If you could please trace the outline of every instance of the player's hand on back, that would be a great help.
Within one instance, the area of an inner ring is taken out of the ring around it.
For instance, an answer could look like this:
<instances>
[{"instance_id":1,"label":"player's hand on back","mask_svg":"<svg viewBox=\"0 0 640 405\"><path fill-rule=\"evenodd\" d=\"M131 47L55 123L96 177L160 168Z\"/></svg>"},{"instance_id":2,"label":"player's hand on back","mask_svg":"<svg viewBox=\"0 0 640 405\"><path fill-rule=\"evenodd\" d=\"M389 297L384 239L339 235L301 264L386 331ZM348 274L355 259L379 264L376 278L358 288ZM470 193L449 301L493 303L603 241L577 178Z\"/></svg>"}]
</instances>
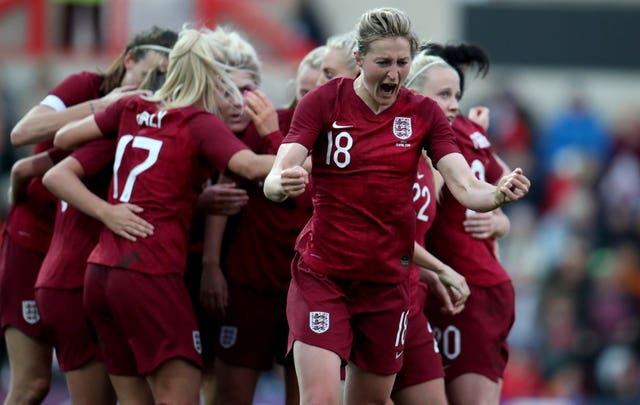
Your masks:
<instances>
[{"instance_id":1,"label":"player's hand on back","mask_svg":"<svg viewBox=\"0 0 640 405\"><path fill-rule=\"evenodd\" d=\"M153 235L154 229L153 225L140 217L139 215L143 210L142 208L133 204L124 203L122 204L110 205L110 207L102 216L101 220L111 231L120 236L131 241L135 241L139 238L144 238Z\"/></svg>"},{"instance_id":2,"label":"player's hand on back","mask_svg":"<svg viewBox=\"0 0 640 405\"><path fill-rule=\"evenodd\" d=\"M129 85L114 88L111 92L99 99L97 108L100 107L100 109L106 109L109 105L118 100L124 97L135 95L151 95L151 92L148 90L140 90L135 86Z\"/></svg>"},{"instance_id":3,"label":"player's hand on back","mask_svg":"<svg viewBox=\"0 0 640 405\"><path fill-rule=\"evenodd\" d=\"M236 214L246 205L249 199L246 190L236 187L234 183L222 183L209 186L204 189L198 200L198 207L206 213L210 215L222 215L226 216Z\"/></svg>"}]
</instances>

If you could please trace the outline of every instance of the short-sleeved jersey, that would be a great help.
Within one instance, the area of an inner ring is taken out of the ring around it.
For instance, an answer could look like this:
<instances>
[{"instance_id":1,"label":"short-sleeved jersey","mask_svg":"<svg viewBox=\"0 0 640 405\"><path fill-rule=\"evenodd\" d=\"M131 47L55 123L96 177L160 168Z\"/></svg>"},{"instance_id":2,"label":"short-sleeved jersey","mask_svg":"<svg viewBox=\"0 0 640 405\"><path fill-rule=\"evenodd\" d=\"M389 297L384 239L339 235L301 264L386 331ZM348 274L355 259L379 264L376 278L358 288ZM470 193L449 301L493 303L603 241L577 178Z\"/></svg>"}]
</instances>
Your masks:
<instances>
[{"instance_id":1,"label":"short-sleeved jersey","mask_svg":"<svg viewBox=\"0 0 640 405\"><path fill-rule=\"evenodd\" d=\"M83 71L69 76L61 82L41 101L40 105L46 105L57 111L91 100L104 96L104 92L100 90L102 79L98 74L91 72Z\"/></svg>"},{"instance_id":2,"label":"short-sleeved jersey","mask_svg":"<svg viewBox=\"0 0 640 405\"><path fill-rule=\"evenodd\" d=\"M42 253L46 253L52 237L57 200L44 186L41 181L41 177L35 177L29 182L26 200L12 208L8 216L6 229L15 241L23 247L27 249ZM69 76L57 85L40 104L48 106L58 111L83 102L97 98L103 95L99 90L101 79L96 73L82 72ZM38 143L34 149L34 154L46 151L53 146L52 141Z\"/></svg>"},{"instance_id":3,"label":"short-sleeved jersey","mask_svg":"<svg viewBox=\"0 0 640 405\"><path fill-rule=\"evenodd\" d=\"M313 210L309 191L294 199L288 199L281 203L276 203L266 198L262 190L263 182L245 182L250 201L236 217L232 226L228 226L225 236L226 251L224 255L223 267L230 279L236 283L258 291L269 292L286 292L291 278L291 264L294 254L294 247L296 238L309 219ZM287 133L293 114L292 110L278 110L280 130L266 136L264 140L256 139L251 125L242 139L256 151L265 154L275 154L280 143L283 139L282 133Z\"/></svg>"},{"instance_id":4,"label":"short-sleeved jersey","mask_svg":"<svg viewBox=\"0 0 640 405\"><path fill-rule=\"evenodd\" d=\"M195 107L159 110L157 104L134 96L120 100L95 116L96 123L106 137L117 137L117 142L109 200L110 204L127 203L135 204L145 210L139 215L154 226L154 235L132 242L118 236L105 227L101 233L98 244L87 261L97 264L134 270L151 274L184 273L186 262L188 233L196 201L205 180L206 168L223 172L234 154L246 148L231 132L218 117Z\"/></svg>"},{"instance_id":5,"label":"short-sleeved jersey","mask_svg":"<svg viewBox=\"0 0 640 405\"><path fill-rule=\"evenodd\" d=\"M495 239L476 239L464 230L463 223L466 217L467 209L456 200L445 185L435 221L428 233L426 241L429 251L435 255L465 277L468 283L483 286L489 286L498 284L510 278L495 256L494 249ZM453 126L454 132L463 155L474 173L479 179L494 184L498 182L504 170L495 157L489 141L483 129L465 117L459 115L454 121Z\"/></svg>"},{"instance_id":6,"label":"short-sleeved jersey","mask_svg":"<svg viewBox=\"0 0 640 405\"><path fill-rule=\"evenodd\" d=\"M400 282L408 278L408 269L412 259L416 217L413 207L411 190L416 176L417 165L423 147L435 163L447 154L459 151L451 132L450 126L441 110L434 101L402 88L393 105L376 115L354 91L353 79L335 79L306 95L296 109L290 130L284 142L301 144L311 151L312 163L314 213L297 246L305 262L313 270L338 277L358 279L374 282Z\"/></svg>"},{"instance_id":7,"label":"short-sleeved jersey","mask_svg":"<svg viewBox=\"0 0 640 405\"><path fill-rule=\"evenodd\" d=\"M416 222L415 241L422 247L426 249L425 242L425 236L432 224L436 215L436 194L432 170L426 158L421 158L418 164L418 168L413 188L413 202L416 215ZM417 288L426 288L426 285L421 285L419 268L414 264L410 275L411 297L411 301L410 314L416 314L422 312L421 304L418 300L417 292Z\"/></svg>"},{"instance_id":8,"label":"short-sleeved jersey","mask_svg":"<svg viewBox=\"0 0 640 405\"><path fill-rule=\"evenodd\" d=\"M59 201L52 241L37 278L36 287L63 289L77 289L83 287L85 270L87 266L87 259L97 243L103 225L100 221L85 214L63 201ZM112 165L115 152L115 139L101 139L89 143L77 149L70 155L80 163L84 171L84 182L88 189L101 198L106 199L112 173Z\"/></svg>"}]
</instances>

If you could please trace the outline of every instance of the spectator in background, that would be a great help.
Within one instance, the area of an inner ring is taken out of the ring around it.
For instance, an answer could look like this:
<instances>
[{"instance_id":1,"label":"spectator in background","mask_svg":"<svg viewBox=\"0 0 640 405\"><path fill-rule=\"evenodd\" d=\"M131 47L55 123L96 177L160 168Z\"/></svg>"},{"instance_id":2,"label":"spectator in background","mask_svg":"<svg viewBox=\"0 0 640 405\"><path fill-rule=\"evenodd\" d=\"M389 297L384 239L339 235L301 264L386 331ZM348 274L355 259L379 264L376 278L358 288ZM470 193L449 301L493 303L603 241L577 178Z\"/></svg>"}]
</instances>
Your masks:
<instances>
[{"instance_id":1,"label":"spectator in background","mask_svg":"<svg viewBox=\"0 0 640 405\"><path fill-rule=\"evenodd\" d=\"M95 50L100 50L103 45L102 23L101 19L102 15L103 0L53 0L54 3L60 4L62 15L62 45L64 50L69 51L73 49L74 43L74 39L78 37L78 29L80 18L86 11L90 16L91 25L93 40L93 46Z\"/></svg>"},{"instance_id":2,"label":"spectator in background","mask_svg":"<svg viewBox=\"0 0 640 405\"><path fill-rule=\"evenodd\" d=\"M585 95L574 89L566 108L558 113L542 136L538 148L538 160L543 168L551 167L555 161L563 156L562 152L566 150L574 150L586 158L593 171L599 171L610 157L611 147L610 135L596 112L591 108Z\"/></svg>"}]
</instances>

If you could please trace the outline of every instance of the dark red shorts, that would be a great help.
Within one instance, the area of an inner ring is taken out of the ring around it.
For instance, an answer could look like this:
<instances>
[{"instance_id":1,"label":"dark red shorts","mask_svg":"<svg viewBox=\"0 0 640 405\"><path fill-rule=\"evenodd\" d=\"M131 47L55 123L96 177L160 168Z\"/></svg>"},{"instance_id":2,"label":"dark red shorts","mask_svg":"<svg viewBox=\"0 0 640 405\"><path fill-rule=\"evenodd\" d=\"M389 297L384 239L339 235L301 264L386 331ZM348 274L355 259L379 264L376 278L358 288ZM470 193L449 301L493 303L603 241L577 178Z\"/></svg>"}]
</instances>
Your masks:
<instances>
[{"instance_id":1,"label":"dark red shorts","mask_svg":"<svg viewBox=\"0 0 640 405\"><path fill-rule=\"evenodd\" d=\"M297 254L292 265L292 277L287 304L287 316L290 329L288 350L297 341L332 351L339 355L343 362L352 361L359 367L370 372L386 375L395 374L401 369L405 342L409 304L409 281L398 284L371 283L366 281L336 278L309 269Z\"/></svg>"},{"instance_id":2,"label":"dark red shorts","mask_svg":"<svg viewBox=\"0 0 640 405\"><path fill-rule=\"evenodd\" d=\"M39 312L36 304L34 287L40 267L44 259L44 254L26 249L15 242L6 231L0 249L0 325L3 331L8 326L15 327L32 338L41 339L44 335Z\"/></svg>"},{"instance_id":3,"label":"dark red shorts","mask_svg":"<svg viewBox=\"0 0 640 405\"><path fill-rule=\"evenodd\" d=\"M452 316L442 315L439 310L441 303L429 299L426 311L438 342L443 361L446 382L463 374L470 373L480 374L496 382L502 378L508 359L508 349L507 338L515 319L515 296L512 283L508 281L491 287L469 286L471 293L466 303L465 308L460 314Z\"/></svg>"},{"instance_id":4,"label":"dark red shorts","mask_svg":"<svg viewBox=\"0 0 640 405\"><path fill-rule=\"evenodd\" d=\"M188 360L198 367L202 367L200 337L190 300L182 276L177 274L155 276L134 271L89 264L85 278L84 301L85 307L103 346L105 364L109 373L116 375L145 375L150 373L167 360L178 357Z\"/></svg>"},{"instance_id":5,"label":"dark red shorts","mask_svg":"<svg viewBox=\"0 0 640 405\"><path fill-rule=\"evenodd\" d=\"M422 311L416 314L410 314L405 345L403 368L397 373L393 389L394 392L412 386L439 378L444 378L444 372L441 357L438 348L432 329L426 317ZM423 288L418 288L417 293L417 298L420 303L420 308L423 308L426 300L426 290Z\"/></svg>"},{"instance_id":6,"label":"dark red shorts","mask_svg":"<svg viewBox=\"0 0 640 405\"><path fill-rule=\"evenodd\" d=\"M283 365L287 347L287 340L289 331L286 316L286 306L287 298L286 294L268 294L255 291L240 285L229 283L229 305L224 319L218 322L215 344L215 356L229 365L250 368L256 370L267 370L273 367L274 360Z\"/></svg>"},{"instance_id":7,"label":"dark red shorts","mask_svg":"<svg viewBox=\"0 0 640 405\"><path fill-rule=\"evenodd\" d=\"M94 331L84 310L82 289L68 290L45 288L37 288L35 294L45 334L45 340L56 349L56 355L60 370L66 372L77 369L92 359L103 359Z\"/></svg>"}]
</instances>

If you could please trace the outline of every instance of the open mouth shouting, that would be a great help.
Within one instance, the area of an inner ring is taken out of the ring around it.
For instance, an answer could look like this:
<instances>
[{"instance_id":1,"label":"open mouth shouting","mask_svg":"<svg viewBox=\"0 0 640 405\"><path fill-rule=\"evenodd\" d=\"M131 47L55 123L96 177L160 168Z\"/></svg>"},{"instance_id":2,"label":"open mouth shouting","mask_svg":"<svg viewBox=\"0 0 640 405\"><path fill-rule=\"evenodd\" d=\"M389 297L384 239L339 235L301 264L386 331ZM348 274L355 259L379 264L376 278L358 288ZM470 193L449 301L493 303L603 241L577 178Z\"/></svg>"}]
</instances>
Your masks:
<instances>
[{"instance_id":1,"label":"open mouth shouting","mask_svg":"<svg viewBox=\"0 0 640 405\"><path fill-rule=\"evenodd\" d=\"M391 83L382 83L379 88L381 96L386 99L391 98L395 96L398 90L399 86L399 84Z\"/></svg>"}]
</instances>

